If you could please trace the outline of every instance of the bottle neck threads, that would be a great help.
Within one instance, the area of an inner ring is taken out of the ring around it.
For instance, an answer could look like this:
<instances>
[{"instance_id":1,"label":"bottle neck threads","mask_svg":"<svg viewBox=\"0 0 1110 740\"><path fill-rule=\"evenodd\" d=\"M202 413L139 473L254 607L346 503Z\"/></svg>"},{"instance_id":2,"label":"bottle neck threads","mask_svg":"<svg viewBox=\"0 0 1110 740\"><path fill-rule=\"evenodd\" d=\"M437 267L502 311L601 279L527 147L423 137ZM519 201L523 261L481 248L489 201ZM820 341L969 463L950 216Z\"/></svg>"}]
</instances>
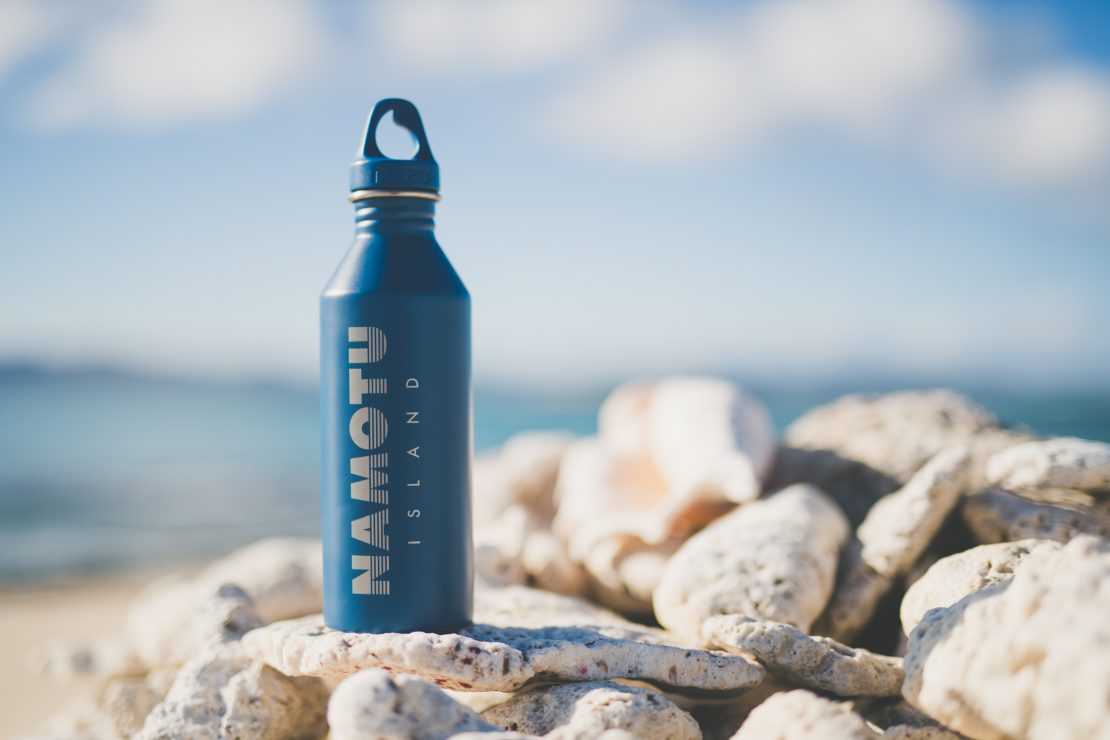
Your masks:
<instances>
[{"instance_id":1,"label":"bottle neck threads","mask_svg":"<svg viewBox=\"0 0 1110 740\"><path fill-rule=\"evenodd\" d=\"M390 233L407 233L434 230L435 203L439 196L428 197L428 194L390 193L376 193L370 197L356 198L357 192L352 194L351 200L355 207L356 232L373 234Z\"/></svg>"}]
</instances>

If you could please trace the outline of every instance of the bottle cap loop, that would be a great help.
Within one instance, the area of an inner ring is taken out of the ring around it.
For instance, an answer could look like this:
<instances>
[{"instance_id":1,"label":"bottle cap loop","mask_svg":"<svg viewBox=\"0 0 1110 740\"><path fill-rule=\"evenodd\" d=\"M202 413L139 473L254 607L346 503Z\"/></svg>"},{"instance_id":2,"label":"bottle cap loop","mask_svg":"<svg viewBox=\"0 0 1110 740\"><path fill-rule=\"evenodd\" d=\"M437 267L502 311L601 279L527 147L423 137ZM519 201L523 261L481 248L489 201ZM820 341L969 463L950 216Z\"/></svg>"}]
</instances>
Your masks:
<instances>
[{"instance_id":1,"label":"bottle cap loop","mask_svg":"<svg viewBox=\"0 0 1110 740\"><path fill-rule=\"evenodd\" d=\"M350 191L385 190L414 191L434 193L439 192L439 170L430 148L418 110L410 101L397 98L388 98L378 102L369 116L359 158L350 167ZM409 130L418 144L417 150L411 159L394 159L384 155L377 142L377 130L384 117L392 111L394 123Z\"/></svg>"}]
</instances>

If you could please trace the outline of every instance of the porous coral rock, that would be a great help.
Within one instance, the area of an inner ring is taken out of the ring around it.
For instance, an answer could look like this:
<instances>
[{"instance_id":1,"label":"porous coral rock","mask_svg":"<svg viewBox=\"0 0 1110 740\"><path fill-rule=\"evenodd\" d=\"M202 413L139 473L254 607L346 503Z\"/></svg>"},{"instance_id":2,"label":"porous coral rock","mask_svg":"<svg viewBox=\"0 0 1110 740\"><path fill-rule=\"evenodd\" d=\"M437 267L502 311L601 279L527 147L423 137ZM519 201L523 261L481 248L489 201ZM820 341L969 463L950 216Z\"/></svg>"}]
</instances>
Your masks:
<instances>
[{"instance_id":1,"label":"porous coral rock","mask_svg":"<svg viewBox=\"0 0 1110 740\"><path fill-rule=\"evenodd\" d=\"M382 668L423 677L447 689L509 691L543 680L577 681L616 678L636 678L679 690L735 691L755 685L762 679L763 670L742 658L675 646L676 638L664 632L625 621L617 615L581 600L519 587L492 589L481 587L476 594L474 624L456 634L432 635L424 633L382 634L347 633L326 629L319 617L272 624L249 633L242 642L249 653L291 675L345 676L366 668Z\"/></svg>"},{"instance_id":2,"label":"porous coral rock","mask_svg":"<svg viewBox=\"0 0 1110 740\"><path fill-rule=\"evenodd\" d=\"M928 610L950 606L969 594L1010 580L1024 559L1033 553L1043 549L1056 549L1060 546L1055 541L1031 539L1012 542L983 545L940 559L909 587L902 601L900 613L903 632L908 635Z\"/></svg>"},{"instance_id":3,"label":"porous coral rock","mask_svg":"<svg viewBox=\"0 0 1110 740\"><path fill-rule=\"evenodd\" d=\"M987 464L987 478L990 485L1010 490L1048 488L1058 488L1110 494L1110 444L1067 437L1028 442L1007 448L993 455Z\"/></svg>"},{"instance_id":4,"label":"porous coral rock","mask_svg":"<svg viewBox=\"0 0 1110 740\"><path fill-rule=\"evenodd\" d=\"M694 719L659 692L649 688L600 681L544 686L515 694L512 698L483 712L481 718L504 729L546 736L557 730L560 738L596 738L607 730L621 729L635 736L677 740L700 739L701 733Z\"/></svg>"},{"instance_id":5,"label":"porous coral rock","mask_svg":"<svg viewBox=\"0 0 1110 740\"><path fill-rule=\"evenodd\" d=\"M164 700L155 706L134 738L144 740L186 737L195 740L226 738L309 739L323 737L327 731L325 712L328 691L320 680L313 678L290 678L267 666L242 656L233 645L200 653L182 667Z\"/></svg>"},{"instance_id":6,"label":"porous coral rock","mask_svg":"<svg viewBox=\"0 0 1110 740\"><path fill-rule=\"evenodd\" d=\"M878 500L856 531L862 546L861 558L880 574L890 577L905 574L929 544L966 487L970 456L964 448L957 447L940 452L914 474L901 489Z\"/></svg>"},{"instance_id":7,"label":"porous coral rock","mask_svg":"<svg viewBox=\"0 0 1110 740\"><path fill-rule=\"evenodd\" d=\"M140 731L146 719L154 708L164 699L176 675L176 669L157 669L146 676L129 676L111 679L102 687L98 703L100 710L111 722L120 737L130 737Z\"/></svg>"},{"instance_id":8,"label":"porous coral rock","mask_svg":"<svg viewBox=\"0 0 1110 740\"><path fill-rule=\"evenodd\" d=\"M139 594L128 607L124 634L144 664L149 667L181 661L189 656L191 648L184 649L182 636L194 632L197 615L211 606L212 596L224 583L236 584L249 596L258 619L266 622L319 612L322 602L322 581L321 550L319 541L311 539L271 538L259 541L212 563L191 577L171 576L154 581Z\"/></svg>"},{"instance_id":9,"label":"porous coral rock","mask_svg":"<svg viewBox=\"0 0 1110 740\"><path fill-rule=\"evenodd\" d=\"M411 676L393 675L381 670L366 670L347 678L337 686L326 707L331 740L436 740L467 732L483 733L497 731L495 726L482 720L476 712L454 700L438 687Z\"/></svg>"},{"instance_id":10,"label":"porous coral rock","mask_svg":"<svg viewBox=\"0 0 1110 740\"><path fill-rule=\"evenodd\" d=\"M743 505L690 538L670 559L654 596L655 613L662 625L693 640L699 639L701 624L710 617L722 614L736 614L790 623L806 631L823 609L832 590L837 553L848 532L847 522L836 505L816 488L801 483L754 503Z\"/></svg>"},{"instance_id":11,"label":"porous coral rock","mask_svg":"<svg viewBox=\"0 0 1110 740\"><path fill-rule=\"evenodd\" d=\"M862 521L873 502L907 482L920 467L943 450L956 445L970 446L974 452L982 446L984 455L1010 443L1026 439L1026 435L998 430L996 418L965 397L947 390L927 390L889 393L848 395L809 411L787 428L770 483L776 487L797 482L812 482L838 501L853 524Z\"/></svg>"},{"instance_id":12,"label":"porous coral rock","mask_svg":"<svg viewBox=\"0 0 1110 740\"><path fill-rule=\"evenodd\" d=\"M901 659L847 646L824 637L810 636L790 625L734 615L709 618L702 626L703 637L709 646L736 654L754 657L776 676L799 686L847 697L870 696L898 696L904 675Z\"/></svg>"},{"instance_id":13,"label":"porous coral rock","mask_svg":"<svg viewBox=\"0 0 1110 740\"><path fill-rule=\"evenodd\" d=\"M1027 539L1048 539L1064 543L1084 533L1110 539L1110 502L1105 498L1099 500L1080 492L1042 491L1024 491L1021 495L996 488L988 488L965 496L960 511L963 521L978 542L986 544Z\"/></svg>"},{"instance_id":14,"label":"porous coral rock","mask_svg":"<svg viewBox=\"0 0 1110 740\"><path fill-rule=\"evenodd\" d=\"M774 695L754 709L738 731L732 736L732 740L875 740L879 735L870 728L864 719L853 712L850 705L825 699L805 690L795 690Z\"/></svg>"},{"instance_id":15,"label":"porous coral rock","mask_svg":"<svg viewBox=\"0 0 1110 740\"><path fill-rule=\"evenodd\" d=\"M189 610L182 614L147 613L149 623L139 624L132 613L130 620L132 630L129 634L141 650L144 663L153 667L182 664L203 649L239 640L246 632L264 623L255 610L250 596L236 584L226 583L219 586L205 598L197 596L182 605ZM177 623L179 628L175 635L167 635L159 620L164 618Z\"/></svg>"},{"instance_id":16,"label":"porous coral rock","mask_svg":"<svg viewBox=\"0 0 1110 740\"><path fill-rule=\"evenodd\" d=\"M1011 580L970 594L949 607L928 611L909 637L903 696L912 704L949 727L974 738L1049 738L1058 739L1107 737L1110 702L1110 620L1110 543L1094 537L1077 537L1059 549L1043 548L1027 556Z\"/></svg>"}]
</instances>

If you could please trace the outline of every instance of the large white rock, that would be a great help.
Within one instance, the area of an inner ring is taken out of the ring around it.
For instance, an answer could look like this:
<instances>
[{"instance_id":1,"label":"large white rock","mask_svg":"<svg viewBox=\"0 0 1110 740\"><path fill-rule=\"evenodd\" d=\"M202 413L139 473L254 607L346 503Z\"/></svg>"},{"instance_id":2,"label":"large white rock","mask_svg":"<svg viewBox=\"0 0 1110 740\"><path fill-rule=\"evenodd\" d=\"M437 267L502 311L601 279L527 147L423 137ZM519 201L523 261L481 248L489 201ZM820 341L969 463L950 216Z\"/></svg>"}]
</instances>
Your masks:
<instances>
[{"instance_id":1,"label":"large white rock","mask_svg":"<svg viewBox=\"0 0 1110 740\"><path fill-rule=\"evenodd\" d=\"M545 686L522 692L482 713L483 719L503 729L544 736L556 731L564 738L596 738L608 730L623 730L637 737L664 740L700 740L701 733L694 719L655 689L604 681Z\"/></svg>"},{"instance_id":2,"label":"large white rock","mask_svg":"<svg viewBox=\"0 0 1110 740\"><path fill-rule=\"evenodd\" d=\"M154 581L140 593L128 607L124 633L146 666L153 667L169 662L181 662L191 649L183 645L183 636L195 631L196 615L205 609L213 594L224 584L236 584L249 596L258 618L266 622L319 612L322 604L322 557L319 540L309 539L276 538L258 541L208 565L198 573L189 577L172 576Z\"/></svg>"},{"instance_id":3,"label":"large white rock","mask_svg":"<svg viewBox=\"0 0 1110 740\"><path fill-rule=\"evenodd\" d=\"M758 497L775 449L774 429L764 405L732 383L715 378L675 377L662 380L652 388L649 413L649 442L651 458L671 491L684 498L721 499L738 503L753 500Z\"/></svg>"},{"instance_id":4,"label":"large white rock","mask_svg":"<svg viewBox=\"0 0 1110 740\"><path fill-rule=\"evenodd\" d=\"M243 740L259 739L290 740L321 738L327 733L325 718L327 689L320 680L313 678L288 678L270 667L243 657L232 646L200 653L182 667L164 700L157 704L146 719L141 731L135 735L136 740L164 740L170 738L189 738L193 740L236 738Z\"/></svg>"},{"instance_id":5,"label":"large white rock","mask_svg":"<svg viewBox=\"0 0 1110 740\"><path fill-rule=\"evenodd\" d=\"M909 637L903 692L905 699L947 726L973 738L1051 738L1055 740L1110 737L1110 573L1110 544L1097 538L1079 537L1057 550L1046 548L1028 556L1011 580L968 595L950 607L928 611Z\"/></svg>"},{"instance_id":6,"label":"large white rock","mask_svg":"<svg viewBox=\"0 0 1110 740\"><path fill-rule=\"evenodd\" d=\"M1013 542L984 545L940 559L912 584L903 597L900 613L903 632L908 635L930 609L948 607L969 594L1011 580L1021 563L1031 554L1046 549L1056 549L1060 546L1054 541L1030 539Z\"/></svg>"},{"instance_id":7,"label":"large white rock","mask_svg":"<svg viewBox=\"0 0 1110 740\"><path fill-rule=\"evenodd\" d=\"M1061 488L1103 493L1110 493L1110 444L1074 438L1053 438L1045 440L1029 442L1004 449L991 457L987 467L988 484L1011 490L1027 488Z\"/></svg>"},{"instance_id":8,"label":"large white rock","mask_svg":"<svg viewBox=\"0 0 1110 740\"><path fill-rule=\"evenodd\" d=\"M478 588L475 601L474 624L456 634L436 635L424 633L382 634L345 633L325 628L320 616L272 624L247 634L242 642L247 653L272 665L288 675L345 676L373 667L419 676L445 688L469 691L510 691L542 681L578 681L633 677L678 691L731 692L757 685L763 678L762 668L742 658L679 646L679 637L628 622L615 614L582 600L519 587L492 589Z\"/></svg>"},{"instance_id":9,"label":"large white rock","mask_svg":"<svg viewBox=\"0 0 1110 740\"><path fill-rule=\"evenodd\" d=\"M864 719L852 711L850 705L825 699L805 690L795 690L774 695L755 708L731 740L874 740L880 736L869 727Z\"/></svg>"},{"instance_id":10,"label":"large white rock","mask_svg":"<svg viewBox=\"0 0 1110 740\"><path fill-rule=\"evenodd\" d=\"M956 447L940 452L915 473L901 489L878 500L857 530L857 536L862 546L861 554L862 560L882 575L893 577L906 573L929 544L966 487L970 456L964 448Z\"/></svg>"},{"instance_id":11,"label":"large white rock","mask_svg":"<svg viewBox=\"0 0 1110 740\"><path fill-rule=\"evenodd\" d=\"M831 592L836 569L837 554L848 533L847 521L834 503L814 487L800 483L764 499L744 505L690 538L670 559L654 596L655 613L662 625L693 640L699 639L701 624L711 616L733 614L787 623L806 631L824 608Z\"/></svg>"},{"instance_id":12,"label":"large white rock","mask_svg":"<svg viewBox=\"0 0 1110 740\"><path fill-rule=\"evenodd\" d=\"M904 483L926 462L946 448L967 444L978 434L997 425L997 420L989 413L965 397L947 390L903 391L878 395L849 395L810 411L793 423L786 431L785 443L793 448L833 450L847 459L858 461Z\"/></svg>"},{"instance_id":13,"label":"large white rock","mask_svg":"<svg viewBox=\"0 0 1110 740\"><path fill-rule=\"evenodd\" d=\"M331 740L438 740L466 732L486 733L498 730L495 726L482 720L473 710L455 701L438 687L411 676L395 676L383 670L367 670L354 675L339 683L326 707Z\"/></svg>"}]
</instances>

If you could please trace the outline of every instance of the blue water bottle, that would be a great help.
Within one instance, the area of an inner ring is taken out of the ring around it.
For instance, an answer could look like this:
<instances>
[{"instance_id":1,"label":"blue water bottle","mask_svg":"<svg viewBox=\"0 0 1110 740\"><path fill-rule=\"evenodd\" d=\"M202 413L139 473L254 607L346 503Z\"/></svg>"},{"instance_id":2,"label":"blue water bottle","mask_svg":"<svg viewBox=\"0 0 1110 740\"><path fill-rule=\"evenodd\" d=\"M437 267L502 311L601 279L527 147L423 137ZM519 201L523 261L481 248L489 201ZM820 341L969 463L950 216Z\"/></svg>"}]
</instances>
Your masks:
<instances>
[{"instance_id":1,"label":"blue water bottle","mask_svg":"<svg viewBox=\"0 0 1110 740\"><path fill-rule=\"evenodd\" d=\"M434 209L439 197L439 174L417 108L407 100L380 100L371 113L359 158L351 166L350 197L356 212L356 238L321 296L322 519L324 562L324 617L328 627L355 632L452 631L471 621L472 569L470 496L472 436L471 393L470 302L468 293L434 236ZM412 134L419 148L411 160L391 159L383 154L376 140L378 125L387 114Z\"/></svg>"}]
</instances>

